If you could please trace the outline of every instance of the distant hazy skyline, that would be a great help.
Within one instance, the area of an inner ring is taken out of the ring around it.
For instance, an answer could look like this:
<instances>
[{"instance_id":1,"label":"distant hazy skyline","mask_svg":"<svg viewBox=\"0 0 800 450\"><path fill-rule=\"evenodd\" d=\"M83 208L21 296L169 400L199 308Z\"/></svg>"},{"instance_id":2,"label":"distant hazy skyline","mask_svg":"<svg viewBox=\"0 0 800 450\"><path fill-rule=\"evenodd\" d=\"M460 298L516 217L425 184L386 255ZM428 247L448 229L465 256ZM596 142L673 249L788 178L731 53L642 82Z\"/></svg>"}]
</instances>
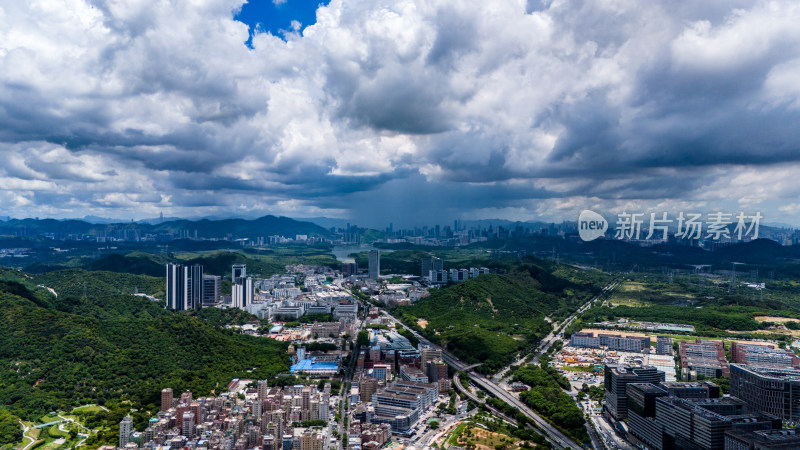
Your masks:
<instances>
[{"instance_id":1,"label":"distant hazy skyline","mask_svg":"<svg viewBox=\"0 0 800 450\"><path fill-rule=\"evenodd\" d=\"M335 217L370 226L448 223L455 219L574 220L584 207L605 213L696 210L761 211L766 222L800 225L800 5L795 1L460 1L344 1L317 2L253 0L201 0L191 2L34 0L0 5L0 215L63 218L89 215L114 218L237 216Z\"/></svg>"}]
</instances>

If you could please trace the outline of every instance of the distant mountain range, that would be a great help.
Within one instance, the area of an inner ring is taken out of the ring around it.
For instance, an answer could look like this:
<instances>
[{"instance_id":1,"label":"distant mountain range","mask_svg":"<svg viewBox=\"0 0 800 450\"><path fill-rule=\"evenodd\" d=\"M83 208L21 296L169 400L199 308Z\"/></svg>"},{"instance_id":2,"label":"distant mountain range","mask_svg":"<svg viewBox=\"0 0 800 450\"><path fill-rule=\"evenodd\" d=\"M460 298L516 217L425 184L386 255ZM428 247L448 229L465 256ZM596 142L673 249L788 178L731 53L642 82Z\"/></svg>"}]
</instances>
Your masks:
<instances>
[{"instance_id":1,"label":"distant mountain range","mask_svg":"<svg viewBox=\"0 0 800 450\"><path fill-rule=\"evenodd\" d=\"M253 238L278 235L293 238L297 235L307 235L311 237L327 237L331 234L324 228L311 222L294 220L290 218L268 215L255 219L235 219L213 220L205 219L194 221L182 219L168 220L155 224L139 222L93 223L83 220L29 219L13 219L0 223L0 234L24 235L55 234L84 234L101 235L121 230L136 230L140 235L151 234L188 232L193 238L195 231L198 238Z\"/></svg>"}]
</instances>

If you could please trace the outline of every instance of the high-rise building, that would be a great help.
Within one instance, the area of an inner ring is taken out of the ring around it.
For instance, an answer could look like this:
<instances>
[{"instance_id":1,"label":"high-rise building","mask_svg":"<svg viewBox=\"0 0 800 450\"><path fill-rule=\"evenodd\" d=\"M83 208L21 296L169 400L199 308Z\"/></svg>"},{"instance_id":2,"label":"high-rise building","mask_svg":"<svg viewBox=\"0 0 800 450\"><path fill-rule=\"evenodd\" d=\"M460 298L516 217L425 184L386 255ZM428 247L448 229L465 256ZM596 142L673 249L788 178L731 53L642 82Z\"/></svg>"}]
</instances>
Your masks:
<instances>
[{"instance_id":1,"label":"high-rise building","mask_svg":"<svg viewBox=\"0 0 800 450\"><path fill-rule=\"evenodd\" d=\"M748 403L755 410L774 415L784 420L794 422L800 421L800 370L792 369L768 367L755 367L738 364L730 364L730 395L738 398Z\"/></svg>"},{"instance_id":2,"label":"high-rise building","mask_svg":"<svg viewBox=\"0 0 800 450\"><path fill-rule=\"evenodd\" d=\"M363 403L370 403L372 400L372 395L377 391L378 387L378 381L376 378L366 377L359 385L359 390L360 398Z\"/></svg>"},{"instance_id":3,"label":"high-rise building","mask_svg":"<svg viewBox=\"0 0 800 450\"><path fill-rule=\"evenodd\" d=\"M427 365L427 372L428 378L430 382L436 382L440 380L448 378L448 366L443 360L439 359L435 359L428 362Z\"/></svg>"},{"instance_id":4,"label":"high-rise building","mask_svg":"<svg viewBox=\"0 0 800 450\"><path fill-rule=\"evenodd\" d=\"M268 380L259 380L257 386L257 393L259 401L263 401L262 402L266 399L269 392Z\"/></svg>"},{"instance_id":5,"label":"high-rise building","mask_svg":"<svg viewBox=\"0 0 800 450\"><path fill-rule=\"evenodd\" d=\"M235 283L238 278L242 277L246 277L246 265L244 264L237 264L232 266L232 274L231 283Z\"/></svg>"},{"instance_id":6,"label":"high-rise building","mask_svg":"<svg viewBox=\"0 0 800 450\"><path fill-rule=\"evenodd\" d=\"M368 268L369 278L374 280L379 278L380 272L380 254L379 250L370 250L368 254Z\"/></svg>"},{"instance_id":7,"label":"high-rise building","mask_svg":"<svg viewBox=\"0 0 800 450\"><path fill-rule=\"evenodd\" d=\"M161 411L166 411L172 408L173 400L173 390L170 388L166 388L161 390Z\"/></svg>"},{"instance_id":8,"label":"high-rise building","mask_svg":"<svg viewBox=\"0 0 800 450\"><path fill-rule=\"evenodd\" d=\"M199 309L202 307L203 295L203 266L199 265L185 266L181 264L171 263L166 264L166 308L179 311L191 309Z\"/></svg>"},{"instance_id":9,"label":"high-rise building","mask_svg":"<svg viewBox=\"0 0 800 450\"><path fill-rule=\"evenodd\" d=\"M253 302L254 292L254 282L252 277L238 277L232 287L232 306L235 308L244 309Z\"/></svg>"},{"instance_id":10,"label":"high-rise building","mask_svg":"<svg viewBox=\"0 0 800 450\"><path fill-rule=\"evenodd\" d=\"M221 294L221 277L214 275L203 275L203 282L204 286L203 291L203 304L212 304L219 303Z\"/></svg>"},{"instance_id":11,"label":"high-rise building","mask_svg":"<svg viewBox=\"0 0 800 450\"><path fill-rule=\"evenodd\" d=\"M189 267L189 287L188 294L187 309L193 309L198 310L202 308L202 304L204 300L204 288L203 265L196 264Z\"/></svg>"},{"instance_id":12,"label":"high-rise building","mask_svg":"<svg viewBox=\"0 0 800 450\"><path fill-rule=\"evenodd\" d=\"M348 277L352 275L356 275L358 270L357 265L355 262L343 262L342 265L342 269L341 269L343 276Z\"/></svg>"},{"instance_id":13,"label":"high-rise building","mask_svg":"<svg viewBox=\"0 0 800 450\"><path fill-rule=\"evenodd\" d=\"M628 366L605 365L604 369L605 397L606 401L605 410L608 415L615 420L621 420L627 418L627 401L626 386L631 383L657 383L665 381L665 373L658 370L652 366L636 368Z\"/></svg>"},{"instance_id":14,"label":"high-rise building","mask_svg":"<svg viewBox=\"0 0 800 450\"><path fill-rule=\"evenodd\" d=\"M168 263L166 266L166 308L174 310L185 310L186 299L189 287L188 282L188 274L186 268L182 264Z\"/></svg>"},{"instance_id":15,"label":"high-rise building","mask_svg":"<svg viewBox=\"0 0 800 450\"><path fill-rule=\"evenodd\" d=\"M189 437L194 436L195 432L195 415L191 412L187 412L183 414L181 422L181 435Z\"/></svg>"},{"instance_id":16,"label":"high-rise building","mask_svg":"<svg viewBox=\"0 0 800 450\"><path fill-rule=\"evenodd\" d=\"M708 450L739 449L726 445L726 432L745 433L757 430L769 430L780 428L781 424L780 420L773 416L751 412L747 404L737 399L729 397L717 398L719 387L712 383L701 383L630 383L626 385L628 414L627 421L629 430L628 439L639 448L650 448L658 450L685 449ZM749 450L755 447L741 447Z\"/></svg>"},{"instance_id":17,"label":"high-rise building","mask_svg":"<svg viewBox=\"0 0 800 450\"><path fill-rule=\"evenodd\" d=\"M131 432L132 434L133 421L132 417L128 415L120 422L119 441L119 447L124 447L129 443Z\"/></svg>"},{"instance_id":18,"label":"high-rise building","mask_svg":"<svg viewBox=\"0 0 800 450\"><path fill-rule=\"evenodd\" d=\"M443 263L442 259L435 257L421 259L421 276L426 278L429 277L431 270L436 271L443 271Z\"/></svg>"},{"instance_id":19,"label":"high-rise building","mask_svg":"<svg viewBox=\"0 0 800 450\"><path fill-rule=\"evenodd\" d=\"M442 359L442 353L441 349L425 345L420 346L420 366L423 373L427 373L428 367L428 363L434 360Z\"/></svg>"}]
</instances>

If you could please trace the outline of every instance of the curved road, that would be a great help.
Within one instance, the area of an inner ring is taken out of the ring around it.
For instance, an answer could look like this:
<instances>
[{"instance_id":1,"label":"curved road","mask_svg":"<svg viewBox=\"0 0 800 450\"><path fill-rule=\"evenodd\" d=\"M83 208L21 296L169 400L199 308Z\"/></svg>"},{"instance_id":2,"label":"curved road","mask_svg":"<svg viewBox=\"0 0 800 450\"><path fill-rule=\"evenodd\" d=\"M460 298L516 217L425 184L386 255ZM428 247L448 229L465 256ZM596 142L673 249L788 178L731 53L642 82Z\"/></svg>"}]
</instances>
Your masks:
<instances>
[{"instance_id":1,"label":"curved road","mask_svg":"<svg viewBox=\"0 0 800 450\"><path fill-rule=\"evenodd\" d=\"M583 450L582 446L567 436L533 411L513 395L501 388L491 380L474 372L467 372L473 382L496 397L517 408L543 430L545 431L551 441L556 447L577 450ZM385 314L392 318L397 325L401 326L415 335L421 343L441 350L445 362L459 371L465 371L469 366L444 349L428 340L423 336L408 327L393 316L384 310ZM619 282L615 281L607 286L595 297L582 306L563 323L562 329L570 325L576 318L590 307L600 298L615 288ZM559 337L551 333L545 340L536 359L548 349Z\"/></svg>"}]
</instances>

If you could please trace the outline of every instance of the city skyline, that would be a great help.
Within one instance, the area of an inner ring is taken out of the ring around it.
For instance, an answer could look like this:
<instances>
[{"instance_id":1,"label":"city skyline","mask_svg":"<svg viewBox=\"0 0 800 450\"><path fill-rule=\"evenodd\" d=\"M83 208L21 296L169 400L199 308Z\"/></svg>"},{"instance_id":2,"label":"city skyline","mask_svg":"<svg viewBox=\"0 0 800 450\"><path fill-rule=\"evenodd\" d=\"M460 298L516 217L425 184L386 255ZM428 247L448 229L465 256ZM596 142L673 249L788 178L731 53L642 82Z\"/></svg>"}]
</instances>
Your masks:
<instances>
[{"instance_id":1,"label":"city skyline","mask_svg":"<svg viewBox=\"0 0 800 450\"><path fill-rule=\"evenodd\" d=\"M0 172L0 209L10 216L77 217L236 216L334 217L374 226L376 217L399 226L461 219L572 220L584 208L616 214L624 210L671 211L692 209L761 212L767 222L800 225L798 162L800 94L794 81L800 59L799 7L794 2L706 2L699 4L579 3L539 1L474 4L334 1L326 3L274 2L268 9L243 7L245 1L123 4L66 0L62 3L28 2L3 6L0 58L9 69L0 74L0 150L6 162Z\"/></svg>"}]
</instances>

